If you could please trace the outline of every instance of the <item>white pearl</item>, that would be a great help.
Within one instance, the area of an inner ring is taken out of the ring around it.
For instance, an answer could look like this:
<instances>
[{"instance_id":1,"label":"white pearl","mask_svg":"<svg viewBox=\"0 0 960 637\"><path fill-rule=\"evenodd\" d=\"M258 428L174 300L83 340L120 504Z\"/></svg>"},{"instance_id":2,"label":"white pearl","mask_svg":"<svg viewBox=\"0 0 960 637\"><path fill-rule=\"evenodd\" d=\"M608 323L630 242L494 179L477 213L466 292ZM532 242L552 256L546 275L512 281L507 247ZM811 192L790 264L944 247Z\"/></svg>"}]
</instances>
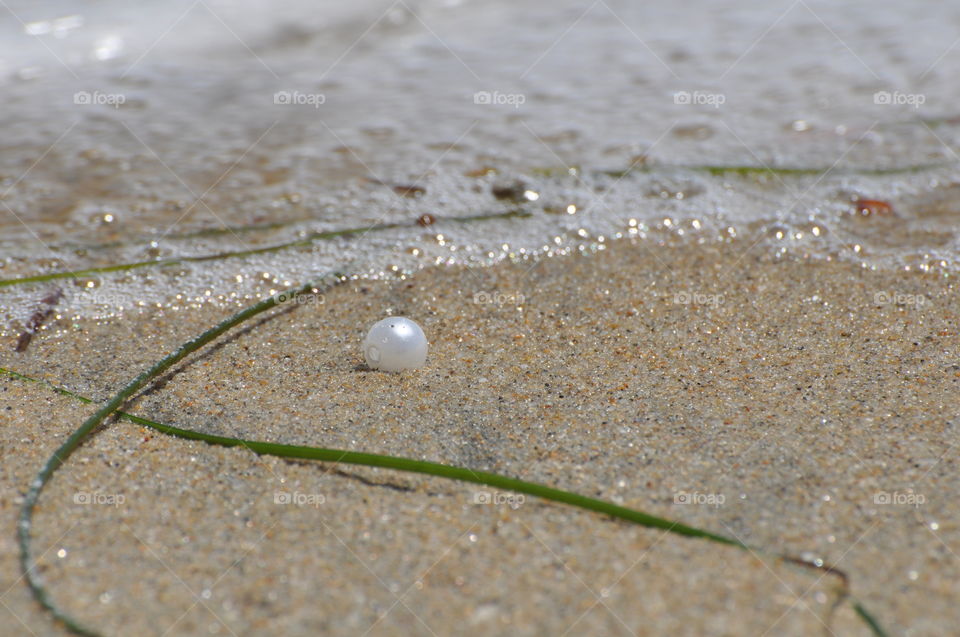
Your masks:
<instances>
[{"instance_id":1,"label":"white pearl","mask_svg":"<svg viewBox=\"0 0 960 637\"><path fill-rule=\"evenodd\" d=\"M367 365L372 369L377 369L391 372L421 367L425 363L428 345L424 332L414 321L403 317L389 317L378 322L371 327L363 343L363 351Z\"/></svg>"}]
</instances>

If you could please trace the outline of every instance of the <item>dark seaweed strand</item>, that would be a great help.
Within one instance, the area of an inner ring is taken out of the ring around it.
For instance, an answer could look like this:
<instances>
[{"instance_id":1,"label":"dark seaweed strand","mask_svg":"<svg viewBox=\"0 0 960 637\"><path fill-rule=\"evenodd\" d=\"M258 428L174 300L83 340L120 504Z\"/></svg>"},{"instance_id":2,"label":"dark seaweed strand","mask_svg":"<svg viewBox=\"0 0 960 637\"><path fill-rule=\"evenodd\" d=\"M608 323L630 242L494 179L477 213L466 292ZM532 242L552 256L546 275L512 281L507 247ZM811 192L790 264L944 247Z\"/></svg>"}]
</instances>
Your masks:
<instances>
[{"instance_id":1,"label":"dark seaweed strand","mask_svg":"<svg viewBox=\"0 0 960 637\"><path fill-rule=\"evenodd\" d=\"M946 162L883 168L838 168L831 171L825 167L781 166L708 164L692 165L666 164L646 164L637 162L625 169L601 171L599 174L620 178L633 173L653 173L668 170L702 172L713 176L736 175L741 177L758 176L769 174L786 177L818 176L828 172L843 175L856 175L872 177L917 173L953 165L957 162Z\"/></svg>"},{"instance_id":2,"label":"dark seaweed strand","mask_svg":"<svg viewBox=\"0 0 960 637\"><path fill-rule=\"evenodd\" d=\"M120 411L118 417L168 435L225 447L243 446L258 454L287 458L306 459L370 466L419 473L506 489L581 508L652 528L659 528L676 534L704 539L748 550L758 554L762 553L737 540L597 499L501 475L436 463L414 460L401 457L316 447L287 445L219 436L175 427ZM846 573L828 564L817 564L787 555L770 555L785 562L838 577L841 583L841 594L838 603L851 598L849 591L849 578ZM63 388L0 367L0 372L16 379L44 384L57 393L91 405L92 400ZM885 637L886 633L877 621L858 600L853 599L853 609L877 637Z\"/></svg>"},{"instance_id":3,"label":"dark seaweed strand","mask_svg":"<svg viewBox=\"0 0 960 637\"><path fill-rule=\"evenodd\" d=\"M299 247L307 247L318 241L364 234L372 232L405 227L415 227L419 222L402 222L318 232L301 239L259 248L234 251L228 251L212 254L133 262L68 271L61 271L10 279L0 279L0 287L4 287L55 280L65 278L73 278L153 267L165 267L189 263L202 262L244 257L276 252ZM439 218L438 221L443 221L459 223L530 216L530 212L514 209L506 212L480 214L456 217Z\"/></svg>"},{"instance_id":4,"label":"dark seaweed strand","mask_svg":"<svg viewBox=\"0 0 960 637\"><path fill-rule=\"evenodd\" d=\"M188 342L139 375L85 421L51 456L31 483L22 506L18 523L18 535L21 569L31 591L39 603L70 630L79 635L97 635L95 631L89 629L57 607L35 569L31 545L31 526L33 513L40 494L55 472L80 445L91 432L149 382L162 374L187 356L235 326L294 297L311 292L316 289L326 289L347 278L337 272L314 281L271 296L237 313Z\"/></svg>"}]
</instances>

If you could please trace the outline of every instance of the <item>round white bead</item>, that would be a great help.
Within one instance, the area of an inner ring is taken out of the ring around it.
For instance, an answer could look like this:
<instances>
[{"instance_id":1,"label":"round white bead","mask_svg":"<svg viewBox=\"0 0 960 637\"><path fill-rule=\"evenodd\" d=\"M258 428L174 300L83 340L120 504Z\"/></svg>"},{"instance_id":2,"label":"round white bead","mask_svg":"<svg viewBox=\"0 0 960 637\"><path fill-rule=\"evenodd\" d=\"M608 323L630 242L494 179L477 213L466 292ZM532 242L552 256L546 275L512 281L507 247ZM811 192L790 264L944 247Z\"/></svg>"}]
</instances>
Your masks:
<instances>
[{"instance_id":1,"label":"round white bead","mask_svg":"<svg viewBox=\"0 0 960 637\"><path fill-rule=\"evenodd\" d=\"M427 353L428 343L424 333L417 323L404 317L389 317L378 322L371 327L363 343L363 350L366 363L371 368L390 372L418 368L424 365Z\"/></svg>"}]
</instances>

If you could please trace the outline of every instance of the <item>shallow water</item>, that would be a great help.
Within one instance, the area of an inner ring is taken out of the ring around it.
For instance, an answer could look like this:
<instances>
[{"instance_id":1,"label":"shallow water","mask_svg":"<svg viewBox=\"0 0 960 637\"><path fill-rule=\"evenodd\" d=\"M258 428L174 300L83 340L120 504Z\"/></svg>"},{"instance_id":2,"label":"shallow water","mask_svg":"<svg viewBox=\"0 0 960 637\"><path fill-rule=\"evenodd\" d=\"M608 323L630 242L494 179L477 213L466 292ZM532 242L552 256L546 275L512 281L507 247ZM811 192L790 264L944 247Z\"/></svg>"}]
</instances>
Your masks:
<instances>
[{"instance_id":1,"label":"shallow water","mask_svg":"<svg viewBox=\"0 0 960 637\"><path fill-rule=\"evenodd\" d=\"M4 329L19 330L46 294L61 288L60 317L107 317L158 306L175 311L200 303L240 304L345 264L361 275L400 276L425 265L490 262L596 249L614 237L632 237L638 242L733 242L760 229L766 239L736 249L856 260L870 267L956 271L958 252L957 109L959 88L951 79L960 48L953 47L960 10L932 2L884 8L872 3L829 4L636 6L628 2L559 3L546 12L537 2L446 2L285 3L282 12L260 2L168 3L134 11L117 2L93 5L11 3L0 46L0 70L5 98L0 176L0 279L279 246L324 231L399 222L406 226L248 256L78 277L3 288L0 307ZM513 210L530 214L465 223L445 219ZM751 166L760 171L718 173L716 166ZM810 169L797 173L762 172L767 167ZM414 221L426 213L438 220L425 228Z\"/></svg>"}]
</instances>

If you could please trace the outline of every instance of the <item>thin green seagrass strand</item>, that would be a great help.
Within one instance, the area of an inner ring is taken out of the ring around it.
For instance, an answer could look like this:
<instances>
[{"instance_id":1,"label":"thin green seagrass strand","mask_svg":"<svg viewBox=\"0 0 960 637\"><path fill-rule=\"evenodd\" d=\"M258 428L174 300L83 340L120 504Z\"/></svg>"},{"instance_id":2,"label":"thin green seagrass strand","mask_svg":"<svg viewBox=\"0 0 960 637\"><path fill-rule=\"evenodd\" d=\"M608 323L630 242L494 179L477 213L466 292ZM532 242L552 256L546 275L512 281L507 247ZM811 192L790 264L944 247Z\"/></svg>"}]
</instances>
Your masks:
<instances>
[{"instance_id":1,"label":"thin green seagrass strand","mask_svg":"<svg viewBox=\"0 0 960 637\"><path fill-rule=\"evenodd\" d=\"M138 376L84 422L50 457L30 485L21 510L18 523L18 536L21 568L31 591L40 604L75 633L83 635L96 635L55 605L34 567L31 545L31 526L33 513L40 494L55 472L80 445L93 430L118 409L132 396L149 382L162 374L174 365L233 327L284 302L288 299L321 288L327 288L341 277L338 272L267 298L237 313L183 345Z\"/></svg>"},{"instance_id":2,"label":"thin green seagrass strand","mask_svg":"<svg viewBox=\"0 0 960 637\"><path fill-rule=\"evenodd\" d=\"M663 529L676 534L704 539L732 546L829 574L838 575L843 583L841 599L849 597L847 576L828 564L819 566L789 556L774 554L750 547L737 540L597 499L505 476L437 463L414 460L401 457L308 446L287 445L221 436L176 427L120 411L117 417L165 434L185 439L202 441L212 445L231 447L242 446L258 454L295 459L306 459L393 469L481 484L526 494L596 512L644 526ZM63 388L0 367L0 373L25 381L45 384L59 394L90 404L95 401ZM887 635L880 624L859 601L852 599L854 611L878 637ZM62 620L64 613L58 615Z\"/></svg>"}]
</instances>

